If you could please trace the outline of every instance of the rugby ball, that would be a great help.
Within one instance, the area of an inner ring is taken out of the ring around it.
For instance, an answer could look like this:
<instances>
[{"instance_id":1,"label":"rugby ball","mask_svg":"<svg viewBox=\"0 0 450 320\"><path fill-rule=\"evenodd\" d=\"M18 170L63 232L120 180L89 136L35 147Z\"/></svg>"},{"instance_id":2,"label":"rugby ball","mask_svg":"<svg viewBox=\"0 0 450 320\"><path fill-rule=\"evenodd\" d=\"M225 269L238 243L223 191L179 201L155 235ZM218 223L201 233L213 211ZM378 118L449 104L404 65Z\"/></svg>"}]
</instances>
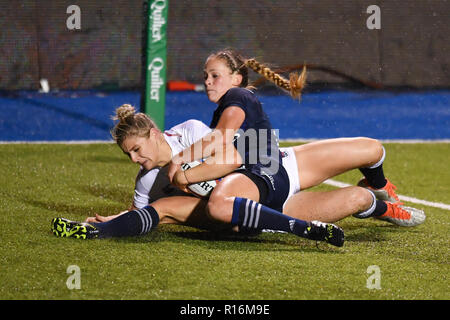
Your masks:
<instances>
[{"instance_id":1,"label":"rugby ball","mask_svg":"<svg viewBox=\"0 0 450 320\"><path fill-rule=\"evenodd\" d=\"M205 198L209 197L212 191L217 184L220 180L221 179L215 179L217 180L212 180L200 182L188 185L188 189L194 194L200 197ZM180 168L184 171L199 165L201 164L201 161L196 160L188 163L184 163Z\"/></svg>"}]
</instances>

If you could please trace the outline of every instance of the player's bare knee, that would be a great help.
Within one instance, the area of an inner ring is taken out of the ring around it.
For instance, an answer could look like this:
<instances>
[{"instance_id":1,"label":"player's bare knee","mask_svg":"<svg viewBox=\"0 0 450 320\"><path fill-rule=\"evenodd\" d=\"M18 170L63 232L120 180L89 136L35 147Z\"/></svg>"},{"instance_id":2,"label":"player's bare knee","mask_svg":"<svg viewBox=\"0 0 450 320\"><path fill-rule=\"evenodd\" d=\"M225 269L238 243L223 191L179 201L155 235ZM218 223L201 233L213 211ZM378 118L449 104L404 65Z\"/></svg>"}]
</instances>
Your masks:
<instances>
[{"instance_id":1,"label":"player's bare knee","mask_svg":"<svg viewBox=\"0 0 450 320\"><path fill-rule=\"evenodd\" d=\"M364 137L360 137L359 139L358 137L358 148L363 152L365 156L364 156L367 162L366 165L369 166L373 165L380 161L383 156L384 151L383 150L383 146L381 142L379 140L371 138Z\"/></svg>"},{"instance_id":2,"label":"player's bare knee","mask_svg":"<svg viewBox=\"0 0 450 320\"><path fill-rule=\"evenodd\" d=\"M214 192L213 192L210 197L206 206L206 210L209 217L215 220L221 221L224 222L230 222L227 220L230 220L229 213L225 210L224 209L226 206L226 198L218 194L214 194Z\"/></svg>"},{"instance_id":3,"label":"player's bare knee","mask_svg":"<svg viewBox=\"0 0 450 320\"><path fill-rule=\"evenodd\" d=\"M156 211L159 217L160 221L167 217L170 210L170 207L166 205L167 202L157 200L153 202L152 201L151 205Z\"/></svg>"},{"instance_id":4,"label":"player's bare knee","mask_svg":"<svg viewBox=\"0 0 450 320\"><path fill-rule=\"evenodd\" d=\"M373 202L373 197L370 191L364 188L360 187L354 187L354 192L352 192L352 200L356 207L361 211L366 210L372 206Z\"/></svg>"},{"instance_id":5,"label":"player's bare knee","mask_svg":"<svg viewBox=\"0 0 450 320\"><path fill-rule=\"evenodd\" d=\"M371 156L369 157L371 158L373 163L370 164L374 164L381 160L382 157L384 152L382 143L378 140L370 138L366 138L367 140L368 152L369 152Z\"/></svg>"},{"instance_id":6,"label":"player's bare knee","mask_svg":"<svg viewBox=\"0 0 450 320\"><path fill-rule=\"evenodd\" d=\"M358 212L366 210L372 206L373 198L370 192L366 189L361 187L355 186L346 187L350 191L346 193L346 202L348 205L348 209L353 211Z\"/></svg>"},{"instance_id":7,"label":"player's bare knee","mask_svg":"<svg viewBox=\"0 0 450 320\"><path fill-rule=\"evenodd\" d=\"M210 197L206 206L206 209L207 213L212 219L217 220L221 220L221 215L220 208L224 199L219 196L216 196L214 192L213 192Z\"/></svg>"}]
</instances>

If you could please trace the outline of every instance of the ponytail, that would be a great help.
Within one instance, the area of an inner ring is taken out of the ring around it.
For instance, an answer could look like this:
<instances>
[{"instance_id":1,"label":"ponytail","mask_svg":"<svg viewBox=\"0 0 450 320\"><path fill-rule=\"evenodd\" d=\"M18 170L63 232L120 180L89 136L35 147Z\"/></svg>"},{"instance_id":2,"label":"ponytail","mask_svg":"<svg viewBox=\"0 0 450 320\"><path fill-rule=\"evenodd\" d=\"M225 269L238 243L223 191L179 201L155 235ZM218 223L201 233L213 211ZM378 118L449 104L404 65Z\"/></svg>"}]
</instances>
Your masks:
<instances>
[{"instance_id":1,"label":"ponytail","mask_svg":"<svg viewBox=\"0 0 450 320\"><path fill-rule=\"evenodd\" d=\"M289 80L276 73L266 66L254 59L245 59L233 49L224 49L209 56L206 61L212 58L215 58L223 60L232 73L237 73L242 75L242 81L239 87L245 87L250 89L254 89L254 87L248 83L248 68L263 76L267 80L271 81L279 87L289 92L293 98L300 98L303 89L306 83L306 67L304 66L300 75L296 73L291 73Z\"/></svg>"},{"instance_id":2,"label":"ponytail","mask_svg":"<svg viewBox=\"0 0 450 320\"><path fill-rule=\"evenodd\" d=\"M300 98L301 94L306 82L306 67L303 67L302 73L300 75L297 73L291 73L289 81L266 66L262 64L254 59L249 59L245 61L245 65L257 73L263 76L267 80L272 82L279 87L289 92L293 98Z\"/></svg>"}]
</instances>

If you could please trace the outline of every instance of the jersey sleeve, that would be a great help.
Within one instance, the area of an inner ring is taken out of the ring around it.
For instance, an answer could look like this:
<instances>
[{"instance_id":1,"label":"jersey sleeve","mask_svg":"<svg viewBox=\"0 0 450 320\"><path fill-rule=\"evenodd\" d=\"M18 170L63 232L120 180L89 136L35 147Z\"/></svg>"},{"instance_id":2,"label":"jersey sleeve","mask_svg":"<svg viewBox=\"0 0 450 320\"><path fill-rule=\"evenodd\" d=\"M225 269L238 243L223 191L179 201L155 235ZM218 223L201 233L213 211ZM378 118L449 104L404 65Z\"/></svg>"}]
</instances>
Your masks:
<instances>
[{"instance_id":1,"label":"jersey sleeve","mask_svg":"<svg viewBox=\"0 0 450 320\"><path fill-rule=\"evenodd\" d=\"M179 133L181 137L180 142L182 145L183 149L190 146L205 136L212 131L208 126L199 120L192 119L186 121L179 125L171 129L172 130Z\"/></svg>"},{"instance_id":2,"label":"jersey sleeve","mask_svg":"<svg viewBox=\"0 0 450 320\"><path fill-rule=\"evenodd\" d=\"M136 208L140 209L148 205L151 201L149 194L155 181L159 171L159 169L153 169L148 171L142 168L141 168L136 178L134 196L133 203Z\"/></svg>"},{"instance_id":3,"label":"jersey sleeve","mask_svg":"<svg viewBox=\"0 0 450 320\"><path fill-rule=\"evenodd\" d=\"M231 88L225 95L222 101L221 100L221 104L223 108L224 109L231 106L236 106L240 108L245 112L247 111L247 108L249 104L249 99L252 94L251 91L248 90L244 88Z\"/></svg>"}]
</instances>

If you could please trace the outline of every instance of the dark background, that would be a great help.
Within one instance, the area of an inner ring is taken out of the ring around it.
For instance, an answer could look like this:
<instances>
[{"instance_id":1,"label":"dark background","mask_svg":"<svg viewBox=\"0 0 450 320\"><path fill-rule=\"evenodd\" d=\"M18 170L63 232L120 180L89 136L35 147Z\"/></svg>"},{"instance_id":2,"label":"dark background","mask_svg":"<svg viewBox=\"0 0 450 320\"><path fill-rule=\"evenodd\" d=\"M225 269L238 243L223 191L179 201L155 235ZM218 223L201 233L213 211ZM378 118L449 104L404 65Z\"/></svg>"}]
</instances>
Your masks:
<instances>
[{"instance_id":1,"label":"dark background","mask_svg":"<svg viewBox=\"0 0 450 320\"><path fill-rule=\"evenodd\" d=\"M202 83L202 70L205 59L211 52L227 47L234 47L247 57L255 57L274 66L285 66L306 63L333 69L363 80L381 83L387 86L422 88L450 88L450 17L450 0L288 0L228 1L210 0L170 0L169 5L168 46L168 80L186 80L197 83ZM141 83L143 8L143 0L68 0L42 1L34 0L14 1L0 0L0 90L39 89L39 79L47 78L52 89L120 89L139 88ZM310 70L308 79L310 83L347 83L346 79L321 71ZM375 4L381 8L381 30L370 30L366 27L367 7ZM67 30L67 6L75 4L81 8L81 30Z\"/></svg>"}]
</instances>

